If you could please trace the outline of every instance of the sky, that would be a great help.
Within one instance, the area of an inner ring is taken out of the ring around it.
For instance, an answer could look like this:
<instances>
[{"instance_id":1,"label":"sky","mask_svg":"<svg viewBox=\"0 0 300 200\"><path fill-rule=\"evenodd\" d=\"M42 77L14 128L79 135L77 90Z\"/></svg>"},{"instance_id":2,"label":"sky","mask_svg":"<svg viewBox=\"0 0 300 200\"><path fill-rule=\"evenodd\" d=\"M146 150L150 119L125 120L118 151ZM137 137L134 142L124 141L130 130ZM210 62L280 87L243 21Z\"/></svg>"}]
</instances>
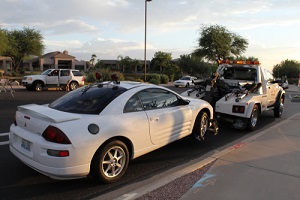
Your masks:
<instances>
[{"instance_id":1,"label":"sky","mask_svg":"<svg viewBox=\"0 0 300 200\"><path fill-rule=\"evenodd\" d=\"M147 60L151 60L155 52L160 51L171 53L173 60L184 54L191 54L197 47L202 25L218 25L223 26L229 31L241 36L247 40L249 44L244 56L258 57L263 66L271 70L275 64L279 64L286 59L300 61L300 0L153 0L145 3L145 0L0 0L0 28L9 30L27 27L36 29L43 35L45 48L44 53L67 50L70 55L74 56L79 60L90 60L93 54L97 55L96 60L116 59L120 56L144 60L145 20L145 5L147 5Z\"/></svg>"}]
</instances>

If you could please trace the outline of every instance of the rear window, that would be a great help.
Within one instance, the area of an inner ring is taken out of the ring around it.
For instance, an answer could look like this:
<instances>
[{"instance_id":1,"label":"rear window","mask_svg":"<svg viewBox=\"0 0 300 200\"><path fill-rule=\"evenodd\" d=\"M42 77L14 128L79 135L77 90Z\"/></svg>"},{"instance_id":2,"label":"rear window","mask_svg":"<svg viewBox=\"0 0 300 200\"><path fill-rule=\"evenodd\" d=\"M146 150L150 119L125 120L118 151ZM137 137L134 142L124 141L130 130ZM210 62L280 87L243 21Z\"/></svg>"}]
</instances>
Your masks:
<instances>
[{"instance_id":1,"label":"rear window","mask_svg":"<svg viewBox=\"0 0 300 200\"><path fill-rule=\"evenodd\" d=\"M72 70L73 75L76 76L82 76L81 72L80 71L76 71Z\"/></svg>"},{"instance_id":2,"label":"rear window","mask_svg":"<svg viewBox=\"0 0 300 200\"><path fill-rule=\"evenodd\" d=\"M245 80L254 81L257 76L257 72L255 68L237 67L229 67L224 69L224 73L223 75L225 79L241 80Z\"/></svg>"},{"instance_id":3,"label":"rear window","mask_svg":"<svg viewBox=\"0 0 300 200\"><path fill-rule=\"evenodd\" d=\"M63 96L55 101L49 105L50 108L61 111L73 113L86 114L98 114L112 101L121 94L128 90L122 87L111 85L95 85L89 86L79 88Z\"/></svg>"}]
</instances>

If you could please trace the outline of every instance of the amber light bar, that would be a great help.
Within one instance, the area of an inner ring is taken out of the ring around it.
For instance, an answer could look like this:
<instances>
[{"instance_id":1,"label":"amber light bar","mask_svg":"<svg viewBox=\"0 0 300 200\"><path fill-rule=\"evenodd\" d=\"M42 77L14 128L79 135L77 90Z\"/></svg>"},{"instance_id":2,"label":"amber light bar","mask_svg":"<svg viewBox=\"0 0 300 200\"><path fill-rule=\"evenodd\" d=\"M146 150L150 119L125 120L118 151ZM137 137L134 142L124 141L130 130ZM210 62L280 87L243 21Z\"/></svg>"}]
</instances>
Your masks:
<instances>
[{"instance_id":1,"label":"amber light bar","mask_svg":"<svg viewBox=\"0 0 300 200\"><path fill-rule=\"evenodd\" d=\"M239 60L235 61L227 60L218 60L218 63L221 64L233 64L248 65L260 65L260 62L258 61L245 61Z\"/></svg>"}]
</instances>

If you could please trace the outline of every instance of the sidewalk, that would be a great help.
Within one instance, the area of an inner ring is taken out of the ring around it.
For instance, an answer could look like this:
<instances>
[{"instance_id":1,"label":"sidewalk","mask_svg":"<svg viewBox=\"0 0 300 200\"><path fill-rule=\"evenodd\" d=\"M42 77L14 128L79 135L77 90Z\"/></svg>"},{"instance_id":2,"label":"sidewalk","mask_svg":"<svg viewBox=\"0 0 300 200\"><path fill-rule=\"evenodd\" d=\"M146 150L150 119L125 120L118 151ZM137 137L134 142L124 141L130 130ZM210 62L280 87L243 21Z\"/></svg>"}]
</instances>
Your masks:
<instances>
[{"instance_id":1,"label":"sidewalk","mask_svg":"<svg viewBox=\"0 0 300 200\"><path fill-rule=\"evenodd\" d=\"M220 157L201 179L184 195L179 199L184 200L211 199L209 200L220 199L224 200L241 199L243 200L248 199L263 200L267 199L278 200L286 199L293 200L300 199L300 189L299 191L300 180L300 124L298 124L300 120L300 113L256 135L248 140L240 147Z\"/></svg>"}]
</instances>

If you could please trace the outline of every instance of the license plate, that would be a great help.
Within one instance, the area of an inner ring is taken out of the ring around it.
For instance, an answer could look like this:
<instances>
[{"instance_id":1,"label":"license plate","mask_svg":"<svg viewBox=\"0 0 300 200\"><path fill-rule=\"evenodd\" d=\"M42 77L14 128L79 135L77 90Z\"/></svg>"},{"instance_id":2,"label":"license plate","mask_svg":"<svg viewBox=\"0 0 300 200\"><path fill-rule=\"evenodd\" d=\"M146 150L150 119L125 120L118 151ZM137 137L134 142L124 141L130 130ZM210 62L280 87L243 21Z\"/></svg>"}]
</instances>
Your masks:
<instances>
[{"instance_id":1,"label":"license plate","mask_svg":"<svg viewBox=\"0 0 300 200\"><path fill-rule=\"evenodd\" d=\"M31 151L31 142L30 142L26 140L22 139L21 147L27 150L27 151Z\"/></svg>"}]
</instances>

